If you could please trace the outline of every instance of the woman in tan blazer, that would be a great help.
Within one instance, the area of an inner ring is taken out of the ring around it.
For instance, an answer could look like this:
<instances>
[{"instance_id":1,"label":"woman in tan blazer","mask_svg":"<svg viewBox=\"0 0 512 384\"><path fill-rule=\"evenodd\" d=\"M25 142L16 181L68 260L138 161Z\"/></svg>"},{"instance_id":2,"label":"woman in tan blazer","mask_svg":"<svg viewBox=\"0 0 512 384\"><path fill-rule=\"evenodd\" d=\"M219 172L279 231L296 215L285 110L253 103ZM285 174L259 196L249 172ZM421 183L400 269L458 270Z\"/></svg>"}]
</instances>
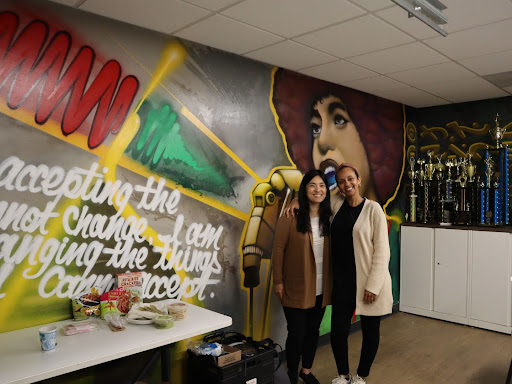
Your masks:
<instances>
[{"instance_id":1,"label":"woman in tan blazer","mask_svg":"<svg viewBox=\"0 0 512 384\"><path fill-rule=\"evenodd\" d=\"M311 372L319 335L319 327L327 305L331 303L332 280L329 243L329 233L331 210L326 178L322 171L312 170L304 175L299 190L300 209L295 217L280 217L275 235L272 260L274 291L281 301L287 322L288 333L286 343L286 351L288 375L292 384L296 384L299 378L307 384L317 384L318 381ZM302 370L298 372L300 359L302 358Z\"/></svg>"}]
</instances>

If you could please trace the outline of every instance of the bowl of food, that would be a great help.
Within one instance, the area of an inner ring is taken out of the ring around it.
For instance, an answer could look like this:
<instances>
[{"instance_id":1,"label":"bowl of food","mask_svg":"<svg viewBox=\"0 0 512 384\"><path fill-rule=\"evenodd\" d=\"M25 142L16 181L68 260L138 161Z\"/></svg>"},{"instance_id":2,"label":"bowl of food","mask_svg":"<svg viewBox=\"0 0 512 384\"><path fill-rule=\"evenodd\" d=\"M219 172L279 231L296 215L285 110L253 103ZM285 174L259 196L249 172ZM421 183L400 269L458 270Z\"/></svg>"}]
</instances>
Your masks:
<instances>
[{"instance_id":1,"label":"bowl of food","mask_svg":"<svg viewBox=\"0 0 512 384\"><path fill-rule=\"evenodd\" d=\"M154 318L155 327L159 329L165 329L172 328L174 324L174 317L171 315L159 315Z\"/></svg>"}]
</instances>

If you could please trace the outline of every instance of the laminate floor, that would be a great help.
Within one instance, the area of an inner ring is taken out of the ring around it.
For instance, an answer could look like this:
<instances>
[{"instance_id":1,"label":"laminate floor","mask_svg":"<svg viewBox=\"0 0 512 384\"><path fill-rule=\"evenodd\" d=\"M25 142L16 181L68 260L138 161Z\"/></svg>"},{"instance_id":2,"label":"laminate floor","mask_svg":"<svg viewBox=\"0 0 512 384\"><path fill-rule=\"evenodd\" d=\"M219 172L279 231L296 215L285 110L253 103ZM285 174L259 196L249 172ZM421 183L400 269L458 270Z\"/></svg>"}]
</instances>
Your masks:
<instances>
[{"instance_id":1,"label":"laminate floor","mask_svg":"<svg viewBox=\"0 0 512 384\"><path fill-rule=\"evenodd\" d=\"M399 312L381 321L381 337L379 350L367 382L369 384L496 384L505 384L512 356L512 337L505 334ZM319 346L312 371L322 384L329 384L337 373L330 345ZM349 335L349 360L352 373L356 373L362 339L361 330Z\"/></svg>"}]
</instances>

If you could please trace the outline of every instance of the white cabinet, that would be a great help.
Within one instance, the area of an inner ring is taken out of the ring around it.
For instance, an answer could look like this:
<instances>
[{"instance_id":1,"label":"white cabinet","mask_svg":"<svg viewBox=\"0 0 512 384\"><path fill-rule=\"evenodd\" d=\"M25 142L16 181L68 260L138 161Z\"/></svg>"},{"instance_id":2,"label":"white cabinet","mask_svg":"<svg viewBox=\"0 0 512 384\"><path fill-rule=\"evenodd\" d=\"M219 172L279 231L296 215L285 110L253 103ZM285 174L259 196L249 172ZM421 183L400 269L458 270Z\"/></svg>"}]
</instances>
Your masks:
<instances>
[{"instance_id":1,"label":"white cabinet","mask_svg":"<svg viewBox=\"0 0 512 384\"><path fill-rule=\"evenodd\" d=\"M471 307L469 325L482 326L499 331L502 326L511 328L511 310L512 294L510 278L512 274L511 270L512 238L511 234L496 232L480 232L474 231L472 239L472 250L471 295Z\"/></svg>"},{"instance_id":2,"label":"white cabinet","mask_svg":"<svg viewBox=\"0 0 512 384\"><path fill-rule=\"evenodd\" d=\"M433 266L434 244L434 229L430 228L404 227L401 230L401 253L407 255L401 259L400 305L431 311L433 310Z\"/></svg>"},{"instance_id":3,"label":"white cabinet","mask_svg":"<svg viewBox=\"0 0 512 384\"><path fill-rule=\"evenodd\" d=\"M400 311L481 327L510 334L512 330L512 233L508 232L485 231L447 228L405 225L401 227L401 268Z\"/></svg>"},{"instance_id":4,"label":"white cabinet","mask_svg":"<svg viewBox=\"0 0 512 384\"><path fill-rule=\"evenodd\" d=\"M465 230L441 229L436 227L435 232L435 247L434 252L435 256L434 275L434 311L450 315L458 316L463 318L467 318L468 262L468 241L469 231Z\"/></svg>"}]
</instances>

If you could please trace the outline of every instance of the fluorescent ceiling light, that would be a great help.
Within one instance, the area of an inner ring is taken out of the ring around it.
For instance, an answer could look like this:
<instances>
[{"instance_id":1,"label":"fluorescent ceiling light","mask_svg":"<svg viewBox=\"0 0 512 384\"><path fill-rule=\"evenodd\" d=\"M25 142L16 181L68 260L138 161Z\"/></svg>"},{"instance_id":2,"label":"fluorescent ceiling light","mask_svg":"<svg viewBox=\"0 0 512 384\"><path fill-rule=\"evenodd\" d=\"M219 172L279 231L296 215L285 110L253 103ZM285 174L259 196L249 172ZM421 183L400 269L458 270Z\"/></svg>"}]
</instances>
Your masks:
<instances>
[{"instance_id":1,"label":"fluorescent ceiling light","mask_svg":"<svg viewBox=\"0 0 512 384\"><path fill-rule=\"evenodd\" d=\"M433 29L442 35L447 37L447 32L442 28L440 24L447 24L447 19L441 12L447 7L438 0L391 0L409 13L409 16L414 16Z\"/></svg>"}]
</instances>

